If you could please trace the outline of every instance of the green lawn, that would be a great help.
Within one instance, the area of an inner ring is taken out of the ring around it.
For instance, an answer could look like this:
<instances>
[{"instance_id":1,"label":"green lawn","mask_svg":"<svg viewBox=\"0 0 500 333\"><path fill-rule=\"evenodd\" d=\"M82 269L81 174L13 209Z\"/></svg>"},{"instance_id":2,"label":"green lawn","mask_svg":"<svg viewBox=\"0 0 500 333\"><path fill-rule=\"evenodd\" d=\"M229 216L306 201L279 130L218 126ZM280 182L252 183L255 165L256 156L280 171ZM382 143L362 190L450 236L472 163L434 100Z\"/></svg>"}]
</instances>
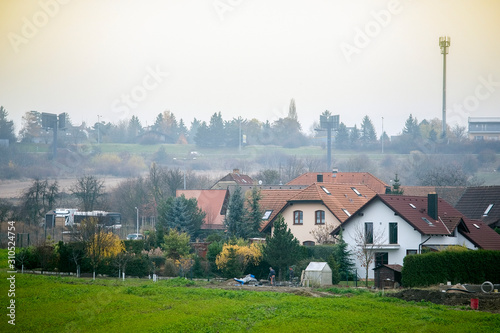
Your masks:
<instances>
[{"instance_id":1,"label":"green lawn","mask_svg":"<svg viewBox=\"0 0 500 333\"><path fill-rule=\"evenodd\" d=\"M241 290L226 290L200 287L189 281L183 282L177 280L154 282L147 280L130 279L126 281L98 279L94 282L84 279L37 276L17 273L16 278L16 331L21 332L247 332L291 332L492 332L500 328L500 315L461 309L455 309L428 303L408 303L392 298L385 298L369 292L344 294L321 298L316 298L282 293ZM0 332L7 332L11 326L7 324L8 317L4 313L0 328ZM1 281L6 281L6 270L2 268ZM2 295L6 295L6 282L2 282Z\"/></svg>"}]
</instances>

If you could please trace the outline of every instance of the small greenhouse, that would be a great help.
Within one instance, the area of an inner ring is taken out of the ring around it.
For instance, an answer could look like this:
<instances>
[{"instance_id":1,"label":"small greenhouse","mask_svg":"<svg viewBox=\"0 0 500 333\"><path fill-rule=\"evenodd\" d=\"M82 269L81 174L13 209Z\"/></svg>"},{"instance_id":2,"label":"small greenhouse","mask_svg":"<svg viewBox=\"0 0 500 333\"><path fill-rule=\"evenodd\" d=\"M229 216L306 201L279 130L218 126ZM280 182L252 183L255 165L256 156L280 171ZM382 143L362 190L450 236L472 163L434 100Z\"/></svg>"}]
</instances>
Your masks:
<instances>
[{"instance_id":1,"label":"small greenhouse","mask_svg":"<svg viewBox=\"0 0 500 333\"><path fill-rule=\"evenodd\" d=\"M326 262L310 262L304 272L302 281L302 285L308 287L318 287L332 284L332 270Z\"/></svg>"}]
</instances>

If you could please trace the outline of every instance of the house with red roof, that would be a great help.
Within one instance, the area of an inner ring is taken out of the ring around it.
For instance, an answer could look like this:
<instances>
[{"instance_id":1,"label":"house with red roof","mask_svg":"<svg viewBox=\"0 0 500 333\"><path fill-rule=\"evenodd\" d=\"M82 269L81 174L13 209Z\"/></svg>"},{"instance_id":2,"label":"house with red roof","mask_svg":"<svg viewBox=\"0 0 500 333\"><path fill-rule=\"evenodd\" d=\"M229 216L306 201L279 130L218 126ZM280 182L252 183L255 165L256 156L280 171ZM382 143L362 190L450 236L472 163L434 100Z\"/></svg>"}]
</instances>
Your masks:
<instances>
[{"instance_id":1,"label":"house with red roof","mask_svg":"<svg viewBox=\"0 0 500 333\"><path fill-rule=\"evenodd\" d=\"M366 185L336 184L316 182L302 189L261 189L261 196L260 205L264 212L262 231L266 233L272 233L273 225L278 215L282 215L288 227L301 244L312 245L319 243L313 232L324 230L325 235L342 223L369 200L377 194Z\"/></svg>"},{"instance_id":2,"label":"house with red roof","mask_svg":"<svg viewBox=\"0 0 500 333\"><path fill-rule=\"evenodd\" d=\"M316 182L321 182L325 183L338 184L365 185L377 193L384 194L390 189L390 186L368 172L335 172L308 172L301 175L287 183L287 185L310 185Z\"/></svg>"},{"instance_id":3,"label":"house with red roof","mask_svg":"<svg viewBox=\"0 0 500 333\"><path fill-rule=\"evenodd\" d=\"M349 250L354 254L359 253L361 248L373 254L374 259L368 268L370 278L374 277L373 269L381 265L403 265L403 260L406 255L421 253L424 248L436 251L455 245L465 246L470 249L500 250L500 235L481 221L470 219L461 213L447 202L433 193L426 196L409 196L377 194L356 211L331 233L337 236L342 229L342 238L349 246ZM352 255L358 272L364 272L365 268L361 266L361 261L357 256Z\"/></svg>"},{"instance_id":4,"label":"house with red roof","mask_svg":"<svg viewBox=\"0 0 500 333\"><path fill-rule=\"evenodd\" d=\"M221 190L176 190L176 197L183 195L188 199L193 198L197 200L199 208L206 213L205 219L200 229L221 230L225 230L224 221L229 200L229 192L226 188Z\"/></svg>"},{"instance_id":5,"label":"house with red roof","mask_svg":"<svg viewBox=\"0 0 500 333\"><path fill-rule=\"evenodd\" d=\"M229 185L230 186L234 185L243 186L251 185L253 184L253 180L250 176L242 174L241 174L239 169L233 169L233 172L228 174L227 175L223 177L212 186L211 189L227 189Z\"/></svg>"}]
</instances>

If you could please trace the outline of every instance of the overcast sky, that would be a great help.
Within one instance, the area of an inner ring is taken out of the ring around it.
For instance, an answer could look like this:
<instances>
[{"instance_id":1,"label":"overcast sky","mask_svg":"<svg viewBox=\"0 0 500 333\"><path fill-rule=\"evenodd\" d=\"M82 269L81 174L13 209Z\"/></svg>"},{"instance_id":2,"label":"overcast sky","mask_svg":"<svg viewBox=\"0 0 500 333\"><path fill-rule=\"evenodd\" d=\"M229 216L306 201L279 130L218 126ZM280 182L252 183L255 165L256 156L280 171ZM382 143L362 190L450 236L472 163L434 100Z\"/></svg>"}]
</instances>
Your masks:
<instances>
[{"instance_id":1,"label":"overcast sky","mask_svg":"<svg viewBox=\"0 0 500 333\"><path fill-rule=\"evenodd\" d=\"M329 110L348 126L359 125L366 114L371 118L380 136L382 124L390 136L399 133L411 112L418 120L441 118L443 61L438 42L440 36L451 36L451 45L447 61L447 85L448 123L466 126L468 116L500 116L500 0L408 0L394 1L360 0L303 1L293 0L39 0L0 0L0 101L16 124L16 132L21 128L21 117L29 110L53 113L68 112L74 124L85 122L91 126L99 119L115 123L136 114L143 125L152 125L158 113L169 110L188 124L195 118L208 121L213 113L220 111L225 120L240 117L273 121L286 116L291 98L295 99L298 117L307 133L323 111Z\"/></svg>"}]
</instances>

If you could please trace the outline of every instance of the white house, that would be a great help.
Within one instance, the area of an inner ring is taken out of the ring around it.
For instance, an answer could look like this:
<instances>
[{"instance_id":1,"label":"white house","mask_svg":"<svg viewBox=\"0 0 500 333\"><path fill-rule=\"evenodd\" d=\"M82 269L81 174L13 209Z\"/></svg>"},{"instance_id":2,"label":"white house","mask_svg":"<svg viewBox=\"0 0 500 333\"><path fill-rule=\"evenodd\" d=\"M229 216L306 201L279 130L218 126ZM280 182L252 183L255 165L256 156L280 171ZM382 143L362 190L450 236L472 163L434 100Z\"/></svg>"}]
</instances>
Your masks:
<instances>
[{"instance_id":1,"label":"white house","mask_svg":"<svg viewBox=\"0 0 500 333\"><path fill-rule=\"evenodd\" d=\"M368 278L374 278L373 268L383 264L396 265L403 265L403 260L406 255L421 253L423 247L437 251L451 245L463 245L470 249L479 249L500 250L500 235L480 221L469 219L435 194L430 194L426 197L390 195L379 195L375 196L331 233L337 236L342 228L343 240L348 244L360 276L365 276L366 268L362 266L362 260L355 255L362 249L372 254L374 259L368 268Z\"/></svg>"}]
</instances>

